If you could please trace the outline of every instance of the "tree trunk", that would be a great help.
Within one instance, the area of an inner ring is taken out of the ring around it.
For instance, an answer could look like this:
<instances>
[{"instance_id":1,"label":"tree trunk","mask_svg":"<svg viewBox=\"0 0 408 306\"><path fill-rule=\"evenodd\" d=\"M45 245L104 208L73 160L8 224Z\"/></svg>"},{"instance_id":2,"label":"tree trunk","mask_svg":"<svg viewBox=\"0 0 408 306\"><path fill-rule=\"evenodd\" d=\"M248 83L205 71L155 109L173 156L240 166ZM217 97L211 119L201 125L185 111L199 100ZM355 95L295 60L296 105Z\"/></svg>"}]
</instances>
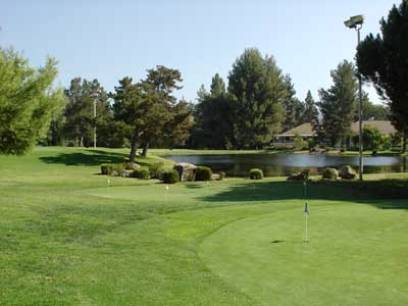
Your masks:
<instances>
[{"instance_id":1,"label":"tree trunk","mask_svg":"<svg viewBox=\"0 0 408 306\"><path fill-rule=\"evenodd\" d=\"M131 144L131 150L129 156L129 161L130 163L134 163L135 161L135 159L137 151L137 138L135 135L132 139Z\"/></svg>"},{"instance_id":2,"label":"tree trunk","mask_svg":"<svg viewBox=\"0 0 408 306\"><path fill-rule=\"evenodd\" d=\"M145 143L143 147L142 156L145 157L147 156L147 152L149 147L149 143Z\"/></svg>"}]
</instances>

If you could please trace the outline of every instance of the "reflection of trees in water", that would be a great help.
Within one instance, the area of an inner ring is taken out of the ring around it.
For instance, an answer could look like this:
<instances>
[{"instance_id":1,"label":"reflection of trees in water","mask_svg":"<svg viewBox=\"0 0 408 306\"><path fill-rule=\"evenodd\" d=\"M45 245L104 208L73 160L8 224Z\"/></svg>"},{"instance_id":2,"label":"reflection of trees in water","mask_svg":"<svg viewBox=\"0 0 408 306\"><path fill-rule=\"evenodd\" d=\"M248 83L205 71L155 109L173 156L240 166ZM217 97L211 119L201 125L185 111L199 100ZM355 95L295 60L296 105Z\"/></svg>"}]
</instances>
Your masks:
<instances>
[{"instance_id":1,"label":"reflection of trees in water","mask_svg":"<svg viewBox=\"0 0 408 306\"><path fill-rule=\"evenodd\" d=\"M266 176L288 176L292 174L297 173L305 169L311 169L311 175L319 174L326 167L333 167L338 169L346 164L352 165L357 171L357 167L352 162L352 160L343 158L336 161L333 157L327 158L324 156L318 156L319 162L317 168L315 163L314 167L307 167L308 163L317 162L313 159L317 156L309 156L300 162L298 159L304 156L295 156L298 158L292 161L293 156L285 155L260 155L252 154L250 155L238 155L225 157L225 156L197 156L190 158L192 156L179 156L179 159L187 162L191 162L200 165L205 165L211 167L214 172L224 171L229 176L236 176L247 177L250 169L255 168L261 168ZM388 165L364 165L364 172L367 173L408 172L408 158L405 156L398 159L397 164L393 158L392 162L396 164ZM288 160L294 162L294 165L289 165ZM383 162L389 162L388 160Z\"/></svg>"}]
</instances>

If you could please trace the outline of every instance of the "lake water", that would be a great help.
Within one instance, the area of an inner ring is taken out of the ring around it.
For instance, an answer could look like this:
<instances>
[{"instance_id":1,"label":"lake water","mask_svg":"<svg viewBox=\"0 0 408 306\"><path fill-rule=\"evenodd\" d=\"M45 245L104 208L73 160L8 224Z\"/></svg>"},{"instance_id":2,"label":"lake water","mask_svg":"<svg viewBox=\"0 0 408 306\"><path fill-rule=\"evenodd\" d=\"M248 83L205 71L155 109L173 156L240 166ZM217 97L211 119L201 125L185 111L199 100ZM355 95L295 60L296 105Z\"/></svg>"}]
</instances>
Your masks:
<instances>
[{"instance_id":1,"label":"lake water","mask_svg":"<svg viewBox=\"0 0 408 306\"><path fill-rule=\"evenodd\" d=\"M265 176L286 176L300 171L308 167L312 172L317 173L325 167L331 167L338 168L344 165L351 165L358 170L358 156L339 156L320 154L278 153L276 154L242 154L220 155L180 155L166 156L170 159L179 162L187 162L199 165L203 165L211 167L215 171L225 171L228 176L248 176L248 171L252 168L261 168L264 172ZM370 157L364 157L364 173L406 172L408 167L408 162L406 157L392 156L374 156Z\"/></svg>"}]
</instances>

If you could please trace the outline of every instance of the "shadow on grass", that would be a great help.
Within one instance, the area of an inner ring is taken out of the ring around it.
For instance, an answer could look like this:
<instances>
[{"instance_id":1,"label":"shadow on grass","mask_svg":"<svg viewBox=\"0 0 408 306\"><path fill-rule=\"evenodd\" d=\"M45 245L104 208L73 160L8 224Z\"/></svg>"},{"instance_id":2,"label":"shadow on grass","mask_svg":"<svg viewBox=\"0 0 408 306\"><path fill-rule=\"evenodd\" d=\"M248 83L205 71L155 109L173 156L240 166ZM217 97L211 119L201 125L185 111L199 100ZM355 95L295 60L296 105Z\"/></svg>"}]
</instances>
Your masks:
<instances>
[{"instance_id":1,"label":"shadow on grass","mask_svg":"<svg viewBox=\"0 0 408 306\"><path fill-rule=\"evenodd\" d=\"M80 152L66 153L62 153L58 155L39 157L44 162L50 164L78 165L87 166L93 166L100 165L104 163L117 163L124 162L127 156L126 154L114 152L108 152L100 150L86 150L85 153Z\"/></svg>"},{"instance_id":2,"label":"shadow on grass","mask_svg":"<svg viewBox=\"0 0 408 306\"><path fill-rule=\"evenodd\" d=\"M347 182L310 182L307 186L307 200L314 200L351 201L366 204L370 204L383 209L408 209L408 180L382 180L380 181L369 181L361 182L357 181ZM201 198L201 200L209 202L238 202L267 201L286 200L295 199L304 200L304 187L302 182L292 182L284 181L282 182L249 182L233 186L226 191Z\"/></svg>"}]
</instances>

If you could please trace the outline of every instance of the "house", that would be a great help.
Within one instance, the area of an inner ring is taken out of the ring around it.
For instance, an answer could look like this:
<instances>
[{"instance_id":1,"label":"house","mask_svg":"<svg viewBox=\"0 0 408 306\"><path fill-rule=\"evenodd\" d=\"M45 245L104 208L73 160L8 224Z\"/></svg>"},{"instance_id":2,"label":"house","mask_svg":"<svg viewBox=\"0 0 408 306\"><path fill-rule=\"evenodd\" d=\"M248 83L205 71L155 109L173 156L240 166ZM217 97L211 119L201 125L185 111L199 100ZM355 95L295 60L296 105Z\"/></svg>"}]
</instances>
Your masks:
<instances>
[{"instance_id":1,"label":"house","mask_svg":"<svg viewBox=\"0 0 408 306\"><path fill-rule=\"evenodd\" d=\"M301 138L306 141L317 138L317 135L310 123L303 123L303 124L275 136L272 143L276 147L293 147L295 138L296 136ZM381 134L388 135L392 135L397 132L391 122L386 120L367 120L363 122L363 126L369 126L375 128L379 130ZM359 131L359 121L352 123L350 129L353 136L358 135Z\"/></svg>"},{"instance_id":2,"label":"house","mask_svg":"<svg viewBox=\"0 0 408 306\"><path fill-rule=\"evenodd\" d=\"M279 134L274 137L273 142L272 144L276 147L292 147L294 144L294 140L296 136L301 138L306 141L310 139L313 139L317 137L316 133L313 129L312 125L309 123L304 123L283 133Z\"/></svg>"}]
</instances>

